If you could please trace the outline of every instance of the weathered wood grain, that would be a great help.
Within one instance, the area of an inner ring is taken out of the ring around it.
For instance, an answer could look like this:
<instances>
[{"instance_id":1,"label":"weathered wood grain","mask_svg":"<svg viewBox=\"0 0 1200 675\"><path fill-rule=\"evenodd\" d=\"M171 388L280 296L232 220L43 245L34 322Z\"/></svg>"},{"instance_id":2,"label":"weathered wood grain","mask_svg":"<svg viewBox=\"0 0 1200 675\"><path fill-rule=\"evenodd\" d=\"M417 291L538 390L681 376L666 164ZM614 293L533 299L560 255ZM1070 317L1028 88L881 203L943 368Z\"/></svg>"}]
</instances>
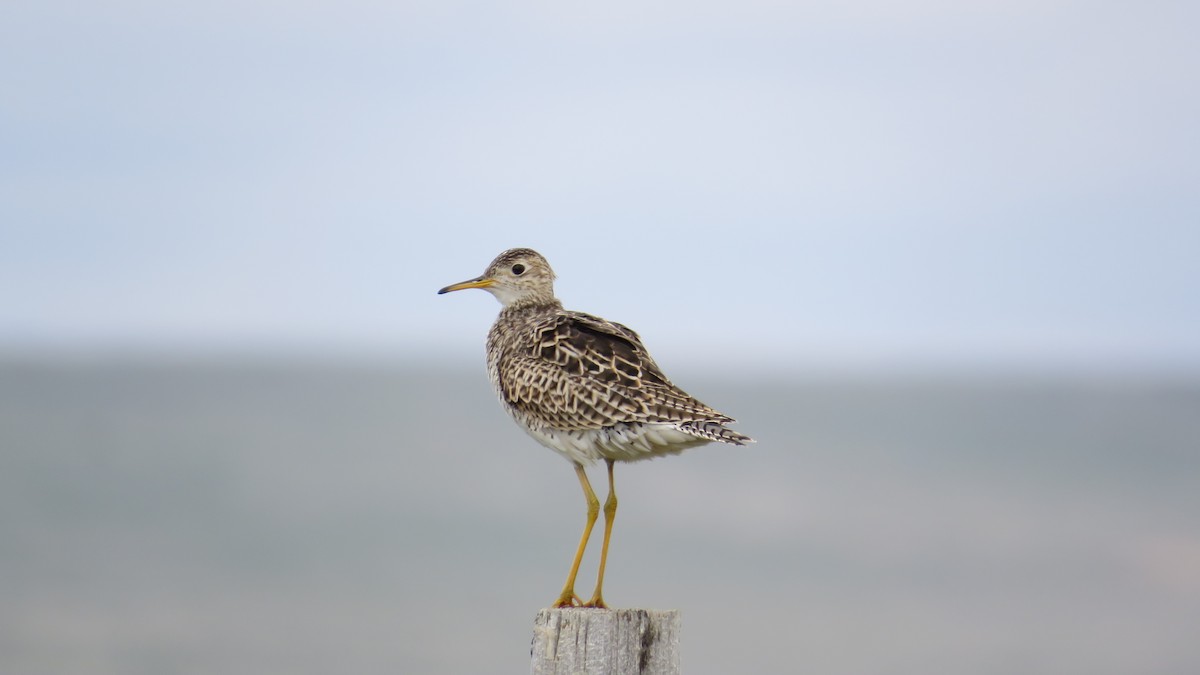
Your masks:
<instances>
[{"instance_id":1,"label":"weathered wood grain","mask_svg":"<svg viewBox=\"0 0 1200 675\"><path fill-rule=\"evenodd\" d=\"M535 620L531 654L531 672L535 675L678 675L680 671L680 614L677 610L562 608L541 610Z\"/></svg>"}]
</instances>

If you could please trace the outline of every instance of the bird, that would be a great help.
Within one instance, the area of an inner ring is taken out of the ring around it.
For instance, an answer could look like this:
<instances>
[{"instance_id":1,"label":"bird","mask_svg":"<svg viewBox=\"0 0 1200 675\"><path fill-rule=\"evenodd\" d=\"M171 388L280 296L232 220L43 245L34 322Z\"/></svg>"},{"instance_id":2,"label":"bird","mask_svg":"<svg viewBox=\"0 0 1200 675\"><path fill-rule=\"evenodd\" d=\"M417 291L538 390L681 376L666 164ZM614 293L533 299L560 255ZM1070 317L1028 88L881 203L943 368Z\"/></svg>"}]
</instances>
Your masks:
<instances>
[{"instance_id":1,"label":"bird","mask_svg":"<svg viewBox=\"0 0 1200 675\"><path fill-rule=\"evenodd\" d=\"M602 593L606 561L618 502L613 481L614 464L677 454L689 448L715 442L740 446L755 442L752 438L725 427L736 420L704 404L671 382L657 365L636 332L621 324L585 313L566 310L552 288L555 275L546 258L531 248L513 248L500 253L480 276L439 289L438 295L466 289L483 289L493 295L503 306L486 339L488 377L504 409L530 436L572 463L587 504L586 523L565 583L553 607L607 608ZM595 589L589 600L583 602L574 589L579 567L601 507L584 468L600 460L606 462L609 492L604 505L604 533Z\"/></svg>"}]
</instances>

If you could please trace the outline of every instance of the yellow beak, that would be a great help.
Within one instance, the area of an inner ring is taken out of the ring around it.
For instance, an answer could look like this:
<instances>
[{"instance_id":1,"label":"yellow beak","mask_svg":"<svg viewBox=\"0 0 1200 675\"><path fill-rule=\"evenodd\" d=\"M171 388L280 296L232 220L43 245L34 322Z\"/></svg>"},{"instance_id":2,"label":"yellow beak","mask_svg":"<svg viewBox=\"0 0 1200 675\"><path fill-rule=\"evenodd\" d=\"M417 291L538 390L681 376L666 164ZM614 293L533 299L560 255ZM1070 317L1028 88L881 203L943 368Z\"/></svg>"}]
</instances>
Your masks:
<instances>
[{"instance_id":1,"label":"yellow beak","mask_svg":"<svg viewBox=\"0 0 1200 675\"><path fill-rule=\"evenodd\" d=\"M496 282L492 279L482 278L483 277L474 279L450 285L439 290L437 294L442 294L454 291L476 288L486 288L495 285Z\"/></svg>"}]
</instances>

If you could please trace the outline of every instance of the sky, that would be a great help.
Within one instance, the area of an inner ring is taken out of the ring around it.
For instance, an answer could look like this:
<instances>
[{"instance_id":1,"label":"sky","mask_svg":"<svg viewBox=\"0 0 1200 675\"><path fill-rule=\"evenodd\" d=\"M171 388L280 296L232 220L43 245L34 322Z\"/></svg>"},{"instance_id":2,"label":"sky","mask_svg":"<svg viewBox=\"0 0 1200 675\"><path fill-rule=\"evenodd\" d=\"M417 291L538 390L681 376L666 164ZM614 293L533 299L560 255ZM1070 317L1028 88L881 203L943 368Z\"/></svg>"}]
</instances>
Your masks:
<instances>
[{"instance_id":1,"label":"sky","mask_svg":"<svg viewBox=\"0 0 1200 675\"><path fill-rule=\"evenodd\" d=\"M484 292L436 296L437 288L478 275L497 253L514 245L537 248L552 262L565 305L628 324L640 333L660 363L724 368L889 367L1069 368L1200 372L1200 42L1200 6L1189 2L705 2L508 3L440 2L27 2L15 0L0 6L0 352L290 352L481 360L483 338L499 306Z\"/></svg>"}]
</instances>

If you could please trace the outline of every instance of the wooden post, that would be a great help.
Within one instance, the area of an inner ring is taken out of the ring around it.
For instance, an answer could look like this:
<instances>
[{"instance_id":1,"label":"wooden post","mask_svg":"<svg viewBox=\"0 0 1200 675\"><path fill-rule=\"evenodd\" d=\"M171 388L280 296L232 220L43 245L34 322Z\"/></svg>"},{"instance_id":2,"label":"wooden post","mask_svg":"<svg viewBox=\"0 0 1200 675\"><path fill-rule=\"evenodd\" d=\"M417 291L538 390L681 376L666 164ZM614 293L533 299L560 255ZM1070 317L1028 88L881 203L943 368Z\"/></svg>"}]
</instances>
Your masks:
<instances>
[{"instance_id":1,"label":"wooden post","mask_svg":"<svg viewBox=\"0 0 1200 675\"><path fill-rule=\"evenodd\" d=\"M541 610L535 620L531 652L533 675L678 675L680 671L680 612L676 610L562 608Z\"/></svg>"}]
</instances>

